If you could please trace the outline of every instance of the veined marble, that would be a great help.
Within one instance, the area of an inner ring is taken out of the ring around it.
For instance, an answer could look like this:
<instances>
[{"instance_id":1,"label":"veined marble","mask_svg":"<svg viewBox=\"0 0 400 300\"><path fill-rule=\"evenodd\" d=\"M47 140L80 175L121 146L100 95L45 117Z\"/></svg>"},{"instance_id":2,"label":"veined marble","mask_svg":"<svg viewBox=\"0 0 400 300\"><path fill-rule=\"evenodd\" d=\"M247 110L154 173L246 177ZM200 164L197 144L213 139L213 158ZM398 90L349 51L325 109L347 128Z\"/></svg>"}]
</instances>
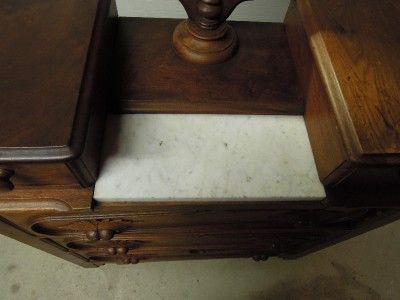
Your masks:
<instances>
[{"instance_id":1,"label":"veined marble","mask_svg":"<svg viewBox=\"0 0 400 300\"><path fill-rule=\"evenodd\" d=\"M253 116L137 114L135 115L111 115L108 119L100 174L95 187L94 197L98 202L135 201L219 200L242 201L249 200L272 201L289 201L298 200L319 201L325 197L325 192L318 176L303 117L299 116Z\"/></svg>"}]
</instances>

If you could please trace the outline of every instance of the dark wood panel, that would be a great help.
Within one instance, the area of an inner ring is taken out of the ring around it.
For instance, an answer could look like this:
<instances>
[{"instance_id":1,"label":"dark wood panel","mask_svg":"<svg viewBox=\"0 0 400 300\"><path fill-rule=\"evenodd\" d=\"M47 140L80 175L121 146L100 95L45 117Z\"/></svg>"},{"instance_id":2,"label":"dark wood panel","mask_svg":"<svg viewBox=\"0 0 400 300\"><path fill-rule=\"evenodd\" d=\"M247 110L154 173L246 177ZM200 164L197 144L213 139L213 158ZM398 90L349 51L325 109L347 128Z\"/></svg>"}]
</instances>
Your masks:
<instances>
[{"instance_id":1,"label":"dark wood panel","mask_svg":"<svg viewBox=\"0 0 400 300\"><path fill-rule=\"evenodd\" d=\"M82 93L82 98L86 97L88 101L81 101L82 104L77 108L75 124L76 129L72 138L72 147L77 147L78 149L73 158L66 163L79 181L81 185L87 187L93 185L98 176L98 166L105 123L106 113L106 100L109 96L110 90L110 72L113 63L111 58L114 50L117 20L117 8L115 0L107 0L99 2L98 12L91 42L91 49L87 63L85 75L83 82L84 87Z\"/></svg>"},{"instance_id":2,"label":"dark wood panel","mask_svg":"<svg viewBox=\"0 0 400 300\"><path fill-rule=\"evenodd\" d=\"M82 79L89 50L95 19L97 14L98 0L91 0L85 1L75 0L35 1L3 1L0 7L0 38L1 42L0 51L0 86L1 94L0 109L1 113L0 124L0 147L59 147L69 145L72 133L76 109L80 95Z\"/></svg>"},{"instance_id":3,"label":"dark wood panel","mask_svg":"<svg viewBox=\"0 0 400 300\"><path fill-rule=\"evenodd\" d=\"M178 57L171 44L172 32L180 20L158 19L122 18L119 22L116 61L115 95L110 103L110 111L129 113L133 112L158 113L222 113L245 114L303 114L303 104L298 95L296 76L284 29L283 24L232 22L240 40L239 52L231 59L224 63L215 65L198 65L189 63Z\"/></svg>"},{"instance_id":4,"label":"dark wood panel","mask_svg":"<svg viewBox=\"0 0 400 300\"><path fill-rule=\"evenodd\" d=\"M110 63L110 54L113 50L117 12L114 0L92 0L84 1L74 0L36 1L7 1L0 6L0 38L2 42L0 48L0 109L2 116L0 120L0 163L7 165L11 164L18 171L14 179L22 184L63 184L70 183L68 174L59 175L62 162L69 171L82 186L93 185L97 175L97 165L105 116L105 99L108 94L108 79ZM36 163L54 163L54 170L49 169L49 164L43 168ZM34 163L27 166L19 164ZM37 178L31 176L35 173Z\"/></svg>"}]
</instances>

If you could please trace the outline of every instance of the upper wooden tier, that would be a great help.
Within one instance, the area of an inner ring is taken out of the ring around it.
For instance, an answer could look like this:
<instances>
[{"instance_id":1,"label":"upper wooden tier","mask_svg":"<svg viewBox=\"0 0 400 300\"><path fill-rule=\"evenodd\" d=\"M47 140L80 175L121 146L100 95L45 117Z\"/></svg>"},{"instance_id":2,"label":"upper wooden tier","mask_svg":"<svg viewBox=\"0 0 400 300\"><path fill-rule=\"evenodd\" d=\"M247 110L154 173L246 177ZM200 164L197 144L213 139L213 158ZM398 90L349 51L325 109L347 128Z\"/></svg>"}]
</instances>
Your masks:
<instances>
[{"instance_id":1,"label":"upper wooden tier","mask_svg":"<svg viewBox=\"0 0 400 300\"><path fill-rule=\"evenodd\" d=\"M20 161L63 160L77 156L83 151L94 94L96 65L99 54L99 44L102 39L110 5L110 1L88 0L63 0L56 1L3 1L0 7L0 131L0 161Z\"/></svg>"},{"instance_id":2,"label":"upper wooden tier","mask_svg":"<svg viewBox=\"0 0 400 300\"><path fill-rule=\"evenodd\" d=\"M332 105L345 146L352 160L357 163L378 164L400 164L400 6L400 2L388 0L378 1L346 1L326 0L298 0L297 4L322 81Z\"/></svg>"},{"instance_id":3,"label":"upper wooden tier","mask_svg":"<svg viewBox=\"0 0 400 300\"><path fill-rule=\"evenodd\" d=\"M97 165L105 117L105 98L108 90L107 77L115 32L117 12L114 0L59 0L55 1L2 1L0 5L0 176L0 190L9 193L14 186L58 184L80 184L88 187L93 184L97 175Z\"/></svg>"}]
</instances>

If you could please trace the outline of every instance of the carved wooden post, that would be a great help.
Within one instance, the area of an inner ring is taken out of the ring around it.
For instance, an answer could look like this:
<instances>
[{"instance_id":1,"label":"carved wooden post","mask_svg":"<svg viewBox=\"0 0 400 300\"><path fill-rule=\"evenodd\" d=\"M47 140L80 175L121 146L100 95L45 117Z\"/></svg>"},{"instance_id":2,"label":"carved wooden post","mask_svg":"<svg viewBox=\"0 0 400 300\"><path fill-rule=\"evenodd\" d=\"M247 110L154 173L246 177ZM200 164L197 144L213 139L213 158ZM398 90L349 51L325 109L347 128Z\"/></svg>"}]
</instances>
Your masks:
<instances>
[{"instance_id":1,"label":"carved wooden post","mask_svg":"<svg viewBox=\"0 0 400 300\"><path fill-rule=\"evenodd\" d=\"M184 7L189 17L189 19L180 23L176 28L173 35L173 44L179 55L185 59L197 64L213 64L222 62L233 56L238 46L238 39L236 34L232 27L225 22L236 6L241 3L249 0L180 0Z\"/></svg>"}]
</instances>

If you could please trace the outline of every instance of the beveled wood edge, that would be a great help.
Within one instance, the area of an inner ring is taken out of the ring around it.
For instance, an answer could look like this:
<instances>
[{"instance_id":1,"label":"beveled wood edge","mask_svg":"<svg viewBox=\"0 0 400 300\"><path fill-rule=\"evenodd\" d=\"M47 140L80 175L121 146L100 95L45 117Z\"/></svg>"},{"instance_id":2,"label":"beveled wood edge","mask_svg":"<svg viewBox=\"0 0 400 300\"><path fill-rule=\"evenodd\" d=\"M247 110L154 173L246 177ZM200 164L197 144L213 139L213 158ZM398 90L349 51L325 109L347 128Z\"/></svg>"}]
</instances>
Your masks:
<instances>
[{"instance_id":1,"label":"beveled wood edge","mask_svg":"<svg viewBox=\"0 0 400 300\"><path fill-rule=\"evenodd\" d=\"M84 150L84 144L75 143L71 146L55 147L44 148L39 147L35 148L0 148L0 164L19 163L65 163L70 171L71 171L79 183L83 187L89 187L94 184L96 179L87 168L81 158L81 156Z\"/></svg>"},{"instance_id":2,"label":"beveled wood edge","mask_svg":"<svg viewBox=\"0 0 400 300\"><path fill-rule=\"evenodd\" d=\"M72 141L71 146L49 147L33 147L15 148L17 147L10 148L0 147L0 163L18 163L41 162L67 162L74 159L78 158L82 154L83 150L83 145L78 145Z\"/></svg>"}]
</instances>

